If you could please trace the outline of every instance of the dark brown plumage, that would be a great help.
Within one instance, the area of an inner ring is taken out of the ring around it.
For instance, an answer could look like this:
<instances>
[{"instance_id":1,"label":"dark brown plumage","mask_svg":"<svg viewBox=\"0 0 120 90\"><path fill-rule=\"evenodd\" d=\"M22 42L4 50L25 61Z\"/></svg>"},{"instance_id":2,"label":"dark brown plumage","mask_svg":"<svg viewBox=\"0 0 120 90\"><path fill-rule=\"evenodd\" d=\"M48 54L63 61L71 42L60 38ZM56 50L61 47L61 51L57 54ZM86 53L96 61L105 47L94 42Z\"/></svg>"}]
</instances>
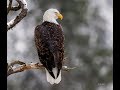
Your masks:
<instances>
[{"instance_id":1,"label":"dark brown plumage","mask_svg":"<svg viewBox=\"0 0 120 90\"><path fill-rule=\"evenodd\" d=\"M44 22L40 25L38 25L35 29L35 43L37 50L40 61L46 69L47 69L51 76L55 79L55 77L52 71L53 68L57 67L58 71L57 74L57 78L62 67L62 63L64 56L64 37L63 32L61 26L54 23L48 22L46 21Z\"/></svg>"}]
</instances>

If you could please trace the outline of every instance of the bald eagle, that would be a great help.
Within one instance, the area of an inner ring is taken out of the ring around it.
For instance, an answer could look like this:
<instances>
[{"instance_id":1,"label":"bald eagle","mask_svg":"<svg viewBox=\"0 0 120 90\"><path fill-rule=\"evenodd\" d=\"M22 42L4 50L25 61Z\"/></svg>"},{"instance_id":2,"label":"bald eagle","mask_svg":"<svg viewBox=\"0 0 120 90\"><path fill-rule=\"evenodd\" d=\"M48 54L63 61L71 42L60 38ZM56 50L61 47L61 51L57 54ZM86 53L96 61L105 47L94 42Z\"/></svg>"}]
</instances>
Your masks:
<instances>
[{"instance_id":1,"label":"bald eagle","mask_svg":"<svg viewBox=\"0 0 120 90\"><path fill-rule=\"evenodd\" d=\"M43 21L41 25L36 26L34 35L35 39L35 43L37 50L40 62L42 63L45 68L46 72L47 81L51 84L58 84L61 80L61 73L62 63L64 56L64 36L61 25L55 20L59 18L62 20L63 17L57 9L49 9L44 13L43 17Z\"/></svg>"}]
</instances>

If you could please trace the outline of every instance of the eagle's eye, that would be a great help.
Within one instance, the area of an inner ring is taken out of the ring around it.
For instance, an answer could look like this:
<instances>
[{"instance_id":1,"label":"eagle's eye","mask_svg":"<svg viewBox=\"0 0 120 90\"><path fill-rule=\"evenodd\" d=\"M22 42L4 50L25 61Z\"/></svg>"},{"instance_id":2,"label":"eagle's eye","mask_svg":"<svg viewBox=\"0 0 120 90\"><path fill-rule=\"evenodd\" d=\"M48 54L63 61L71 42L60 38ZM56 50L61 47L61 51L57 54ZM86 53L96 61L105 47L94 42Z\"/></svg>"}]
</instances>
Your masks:
<instances>
[{"instance_id":1,"label":"eagle's eye","mask_svg":"<svg viewBox=\"0 0 120 90\"><path fill-rule=\"evenodd\" d=\"M56 14L59 12L54 12Z\"/></svg>"}]
</instances>

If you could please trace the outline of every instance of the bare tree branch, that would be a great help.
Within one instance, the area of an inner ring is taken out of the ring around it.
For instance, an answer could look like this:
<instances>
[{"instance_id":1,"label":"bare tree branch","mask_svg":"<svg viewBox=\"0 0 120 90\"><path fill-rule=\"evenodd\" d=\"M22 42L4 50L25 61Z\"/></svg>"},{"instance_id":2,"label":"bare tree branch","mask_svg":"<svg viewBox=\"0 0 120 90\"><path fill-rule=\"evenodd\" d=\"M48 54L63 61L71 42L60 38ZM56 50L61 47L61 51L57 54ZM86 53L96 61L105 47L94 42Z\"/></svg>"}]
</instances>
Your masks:
<instances>
[{"instance_id":1,"label":"bare tree branch","mask_svg":"<svg viewBox=\"0 0 120 90\"><path fill-rule=\"evenodd\" d=\"M7 77L8 76L15 73L22 72L26 70L33 69L41 69L45 67L41 64L39 63L31 63L27 64L23 62L19 61L15 61L11 63L8 65L7 73ZM67 71L71 70L76 68L77 67L69 68L67 66L63 66L62 69L62 70ZM19 66L14 66L17 64Z\"/></svg>"},{"instance_id":2,"label":"bare tree branch","mask_svg":"<svg viewBox=\"0 0 120 90\"><path fill-rule=\"evenodd\" d=\"M11 9L14 11L16 11L20 9L21 8L22 9L19 15L17 16L9 22L7 24L7 31L11 29L12 28L22 20L27 14L28 9L27 8L27 2L24 0L15 0L18 2L19 6L10 8Z\"/></svg>"},{"instance_id":3,"label":"bare tree branch","mask_svg":"<svg viewBox=\"0 0 120 90\"><path fill-rule=\"evenodd\" d=\"M7 15L11 9L12 4L12 0L9 0L9 4L7 8Z\"/></svg>"},{"instance_id":4,"label":"bare tree branch","mask_svg":"<svg viewBox=\"0 0 120 90\"><path fill-rule=\"evenodd\" d=\"M17 6L13 6L11 7L11 11L17 11L21 9L21 5L20 4Z\"/></svg>"},{"instance_id":5,"label":"bare tree branch","mask_svg":"<svg viewBox=\"0 0 120 90\"><path fill-rule=\"evenodd\" d=\"M16 64L21 65L26 64L24 62L17 60L19 61L15 61L9 64L11 65L8 65L8 67L9 69L12 65L12 67Z\"/></svg>"},{"instance_id":6,"label":"bare tree branch","mask_svg":"<svg viewBox=\"0 0 120 90\"><path fill-rule=\"evenodd\" d=\"M31 69L39 69L43 67L44 66L38 63L34 63L26 64L23 62L19 61L15 61L13 62L9 65L9 67L7 71L7 76L8 76L12 74L20 72ZM18 66L15 66L15 64L18 64ZM21 66L21 64L22 64L22 65ZM13 66L10 66L11 65Z\"/></svg>"},{"instance_id":7,"label":"bare tree branch","mask_svg":"<svg viewBox=\"0 0 120 90\"><path fill-rule=\"evenodd\" d=\"M18 6L12 6L12 0L9 0L9 5L7 7L7 13L8 15L9 11L17 11L21 9L21 6L18 2Z\"/></svg>"}]
</instances>

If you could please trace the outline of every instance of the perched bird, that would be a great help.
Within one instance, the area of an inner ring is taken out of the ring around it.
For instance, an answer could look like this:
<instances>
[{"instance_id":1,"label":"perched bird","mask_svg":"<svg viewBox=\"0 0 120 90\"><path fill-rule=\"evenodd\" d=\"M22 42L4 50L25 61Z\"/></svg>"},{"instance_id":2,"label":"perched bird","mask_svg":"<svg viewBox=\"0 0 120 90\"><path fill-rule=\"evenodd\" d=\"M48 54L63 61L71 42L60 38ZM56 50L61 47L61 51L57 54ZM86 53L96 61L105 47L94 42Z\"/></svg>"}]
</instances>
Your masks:
<instances>
[{"instance_id":1,"label":"perched bird","mask_svg":"<svg viewBox=\"0 0 120 90\"><path fill-rule=\"evenodd\" d=\"M47 81L51 84L58 84L61 80L61 73L62 63L64 56L64 36L61 25L55 20L57 19L61 19L62 21L63 17L57 9L49 9L46 11L45 12L43 16L43 21L41 25L36 26L34 36L35 39L35 43L37 50L40 62L42 63L45 68L46 72Z\"/></svg>"}]
</instances>

